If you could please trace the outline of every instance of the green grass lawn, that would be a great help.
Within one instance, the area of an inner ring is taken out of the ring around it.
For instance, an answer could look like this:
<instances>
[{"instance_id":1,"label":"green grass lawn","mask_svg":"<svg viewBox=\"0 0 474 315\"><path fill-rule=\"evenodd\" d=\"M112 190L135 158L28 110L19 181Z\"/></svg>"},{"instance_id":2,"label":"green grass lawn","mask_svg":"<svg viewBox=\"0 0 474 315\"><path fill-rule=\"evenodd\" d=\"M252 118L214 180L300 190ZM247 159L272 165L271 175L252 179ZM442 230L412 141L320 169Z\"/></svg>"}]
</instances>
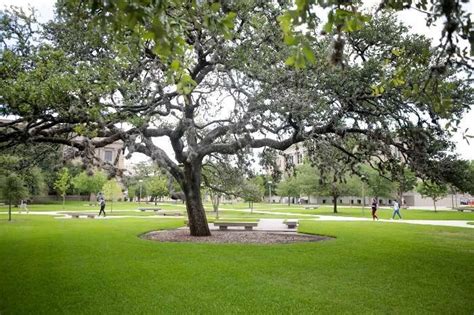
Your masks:
<instances>
[{"instance_id":1,"label":"green grass lawn","mask_svg":"<svg viewBox=\"0 0 474 315\"><path fill-rule=\"evenodd\" d=\"M159 243L140 239L138 235L151 230L173 228L183 224L183 219L144 220L139 218L116 220L58 220L48 216L14 216L14 222L7 222L4 212L0 216L0 314L115 313L127 314L166 313L178 314L187 313L333 313L440 313L472 314L474 310L474 264L474 230L469 229L393 224L378 222L332 222L302 221L299 229L304 232L336 236L334 240L324 242L277 245L262 245Z\"/></svg>"}]
</instances>

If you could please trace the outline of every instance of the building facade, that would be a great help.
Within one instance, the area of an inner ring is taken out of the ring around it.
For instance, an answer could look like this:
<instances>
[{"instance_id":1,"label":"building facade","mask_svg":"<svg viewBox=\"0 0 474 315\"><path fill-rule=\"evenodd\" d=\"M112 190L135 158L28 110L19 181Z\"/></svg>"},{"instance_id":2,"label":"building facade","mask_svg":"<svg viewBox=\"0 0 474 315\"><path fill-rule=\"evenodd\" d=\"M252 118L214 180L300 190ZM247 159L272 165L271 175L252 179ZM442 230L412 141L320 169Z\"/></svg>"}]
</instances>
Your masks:
<instances>
[{"instance_id":1,"label":"building facade","mask_svg":"<svg viewBox=\"0 0 474 315\"><path fill-rule=\"evenodd\" d=\"M287 176L286 170L291 166L297 166L303 163L307 151L303 144L295 144L284 151L277 156L276 164L280 171ZM403 196L404 205L408 207L425 207L430 208L434 207L432 198L425 198L415 191L405 192ZM436 206L448 208L458 207L467 200L472 200L474 197L467 194L449 194L436 202ZM306 204L333 205L333 198L329 196L305 196L301 195L299 198L295 197L290 197L290 203L297 204L297 203ZM338 204L353 206L357 206L370 205L372 196L342 196L338 198ZM391 206L396 197L394 193L393 198L379 198L379 206ZM288 203L288 197L284 196L273 196L270 202L277 203Z\"/></svg>"}]
</instances>

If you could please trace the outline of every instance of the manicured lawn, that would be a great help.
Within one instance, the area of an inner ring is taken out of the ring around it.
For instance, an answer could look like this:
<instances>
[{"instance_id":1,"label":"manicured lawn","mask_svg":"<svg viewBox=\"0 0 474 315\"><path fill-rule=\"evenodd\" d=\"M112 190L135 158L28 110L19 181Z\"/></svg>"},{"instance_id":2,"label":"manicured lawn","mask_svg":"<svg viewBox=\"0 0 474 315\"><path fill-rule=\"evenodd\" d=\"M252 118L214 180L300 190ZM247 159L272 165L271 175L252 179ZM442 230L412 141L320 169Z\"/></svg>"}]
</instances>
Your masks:
<instances>
[{"instance_id":1,"label":"manicured lawn","mask_svg":"<svg viewBox=\"0 0 474 315\"><path fill-rule=\"evenodd\" d=\"M0 214L0 314L113 313L128 314L161 313L181 314L186 313L332 313L439 313L473 314L474 310L474 264L474 231L469 229L393 224L378 222L332 222L302 221L300 231L336 236L334 240L324 242L277 245L261 245L160 243L139 239L137 235L151 230L173 228L183 224L182 219L63 220L40 216L15 216L13 222L6 222L6 214Z\"/></svg>"}]
</instances>

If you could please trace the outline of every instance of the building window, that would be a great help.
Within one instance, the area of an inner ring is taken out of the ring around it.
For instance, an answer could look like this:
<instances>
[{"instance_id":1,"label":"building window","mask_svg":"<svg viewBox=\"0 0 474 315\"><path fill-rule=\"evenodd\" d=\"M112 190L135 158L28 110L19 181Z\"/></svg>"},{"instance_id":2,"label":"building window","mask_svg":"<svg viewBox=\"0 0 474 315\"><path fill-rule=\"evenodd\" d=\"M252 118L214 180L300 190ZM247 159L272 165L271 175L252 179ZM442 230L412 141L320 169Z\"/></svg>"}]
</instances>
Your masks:
<instances>
[{"instance_id":1,"label":"building window","mask_svg":"<svg viewBox=\"0 0 474 315\"><path fill-rule=\"evenodd\" d=\"M104 160L107 162L112 162L113 156L113 151L107 150L104 153Z\"/></svg>"},{"instance_id":2,"label":"building window","mask_svg":"<svg viewBox=\"0 0 474 315\"><path fill-rule=\"evenodd\" d=\"M357 201L357 204L361 204L361 200L359 198Z\"/></svg>"},{"instance_id":3,"label":"building window","mask_svg":"<svg viewBox=\"0 0 474 315\"><path fill-rule=\"evenodd\" d=\"M297 153L297 164L299 164L303 163L303 155L301 153Z\"/></svg>"},{"instance_id":4,"label":"building window","mask_svg":"<svg viewBox=\"0 0 474 315\"><path fill-rule=\"evenodd\" d=\"M322 202L324 205L326 203L326 199L323 199Z\"/></svg>"},{"instance_id":5,"label":"building window","mask_svg":"<svg viewBox=\"0 0 474 315\"><path fill-rule=\"evenodd\" d=\"M340 198L339 203L342 203L342 199L341 200Z\"/></svg>"},{"instance_id":6,"label":"building window","mask_svg":"<svg viewBox=\"0 0 474 315\"><path fill-rule=\"evenodd\" d=\"M351 200L351 204L354 204L354 200L352 198Z\"/></svg>"}]
</instances>

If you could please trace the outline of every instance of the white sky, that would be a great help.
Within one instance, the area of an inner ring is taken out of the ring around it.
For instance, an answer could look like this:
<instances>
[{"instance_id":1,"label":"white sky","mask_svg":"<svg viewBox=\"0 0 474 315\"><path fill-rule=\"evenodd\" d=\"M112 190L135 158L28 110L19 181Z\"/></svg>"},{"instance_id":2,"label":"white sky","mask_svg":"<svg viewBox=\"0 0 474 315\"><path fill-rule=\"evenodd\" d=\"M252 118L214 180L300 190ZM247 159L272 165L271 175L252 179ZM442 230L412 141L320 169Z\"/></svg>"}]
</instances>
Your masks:
<instances>
[{"instance_id":1,"label":"white sky","mask_svg":"<svg viewBox=\"0 0 474 315\"><path fill-rule=\"evenodd\" d=\"M399 19L411 29L415 33L422 34L433 39L435 44L437 44L440 34L440 26L432 28L426 28L424 16L418 12L411 10L406 10L398 13ZM462 158L467 159L474 160L474 138L468 146L466 141L462 140L462 131L470 127L468 134L474 135L474 112L471 107L471 111L463 117L461 124L460 131L452 138L456 143L456 152L460 154ZM12 5L24 7L26 8L30 4L37 9L40 21L44 21L52 19L55 0L0 0L0 9ZM377 6L380 2L380 0L369 0L364 2L365 6L370 7ZM133 162L145 160L144 156L137 156L132 157ZM163 141L164 149L171 149L170 145ZM466 4L471 7L471 13L473 8L473 3Z\"/></svg>"}]
</instances>

